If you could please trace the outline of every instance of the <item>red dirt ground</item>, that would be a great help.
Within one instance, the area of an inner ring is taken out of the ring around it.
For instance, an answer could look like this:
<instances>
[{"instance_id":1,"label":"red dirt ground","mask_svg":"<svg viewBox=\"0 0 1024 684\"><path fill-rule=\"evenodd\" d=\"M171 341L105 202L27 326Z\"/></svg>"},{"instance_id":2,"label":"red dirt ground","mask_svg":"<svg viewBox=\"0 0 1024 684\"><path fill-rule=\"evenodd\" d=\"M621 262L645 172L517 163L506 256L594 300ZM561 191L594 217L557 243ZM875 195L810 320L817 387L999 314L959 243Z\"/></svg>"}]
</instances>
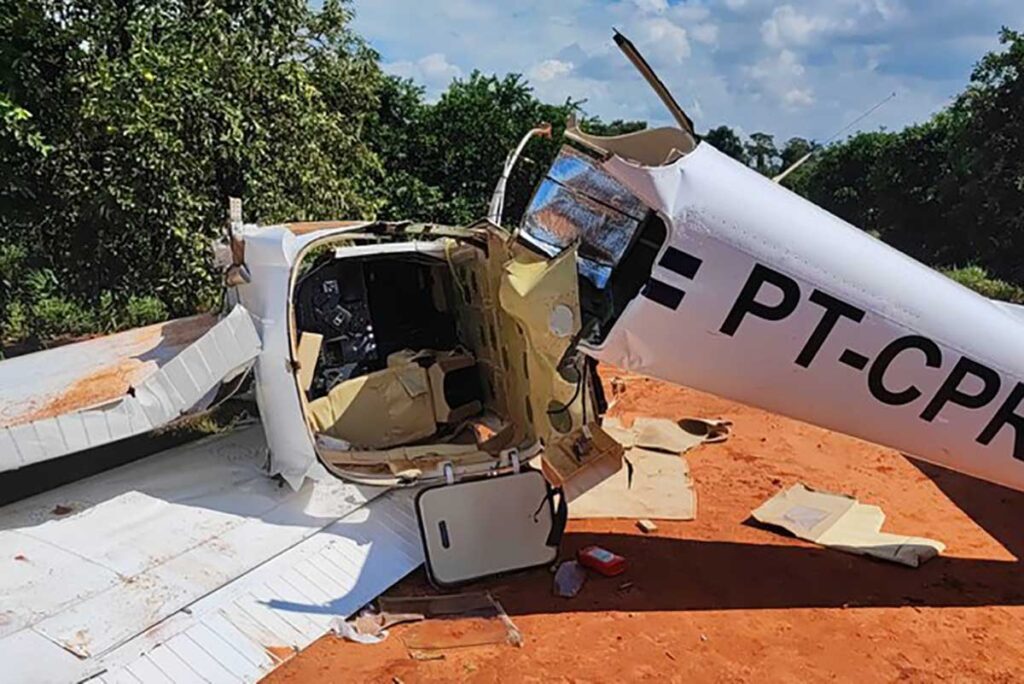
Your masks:
<instances>
[{"instance_id":1,"label":"red dirt ground","mask_svg":"<svg viewBox=\"0 0 1024 684\"><path fill-rule=\"evenodd\" d=\"M566 558L582 545L597 543L626 556L631 565L625 576L609 579L592 576L575 600L552 597L550 571L542 568L471 585L496 595L524 635L524 647L494 646L463 649L437 661L412 661L403 646L401 625L381 644L366 647L326 636L271 674L268 682L497 682L740 681L759 682L1024 681L1024 581L1017 558L1024 549L1024 495L909 460L896 452L701 393L606 369L603 377L626 376L626 390L610 413L729 418L734 421L733 436L724 444L702 446L687 454L700 498L696 522L660 523L657 532L643 536L630 521L573 521L562 546ZM821 548L749 525L749 512L780 489L800 481L819 489L853 494L864 502L880 505L888 515L884 530L939 539L948 545L944 555L915 570ZM393 594L431 593L419 570L389 592Z\"/></svg>"}]
</instances>

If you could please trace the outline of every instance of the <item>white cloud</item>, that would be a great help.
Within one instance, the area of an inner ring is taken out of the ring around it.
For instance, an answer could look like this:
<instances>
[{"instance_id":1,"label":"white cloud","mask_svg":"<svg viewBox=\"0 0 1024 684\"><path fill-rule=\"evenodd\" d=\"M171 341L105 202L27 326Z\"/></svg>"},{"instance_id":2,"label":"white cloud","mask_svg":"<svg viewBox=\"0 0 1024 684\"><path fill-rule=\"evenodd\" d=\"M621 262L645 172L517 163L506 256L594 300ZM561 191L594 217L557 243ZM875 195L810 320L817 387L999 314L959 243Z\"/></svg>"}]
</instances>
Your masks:
<instances>
[{"instance_id":1,"label":"white cloud","mask_svg":"<svg viewBox=\"0 0 1024 684\"><path fill-rule=\"evenodd\" d=\"M776 55L763 58L745 70L747 74L754 82L758 93L768 95L787 108L795 108L808 107L815 102L813 90L805 82L806 69L793 51L783 50Z\"/></svg>"},{"instance_id":2,"label":"white cloud","mask_svg":"<svg viewBox=\"0 0 1024 684\"><path fill-rule=\"evenodd\" d=\"M1000 24L1024 26L1024 3L1019 0L972 0L968 3L926 3L921 0L573 0L519 0L505 4L490 0L354 0L355 28L381 53L386 70L416 79L433 98L455 78L476 69L501 75L511 72L526 74L538 97L550 102L585 100L584 111L606 118L646 119L656 126L667 123L670 118L656 97L611 42L611 27L618 27L642 51L680 102L700 101L688 106L699 130L725 123L739 130L772 132L780 139L795 135L823 139L894 90L900 94L860 126L897 128L926 118L965 86L972 64L995 45Z\"/></svg>"},{"instance_id":3,"label":"white cloud","mask_svg":"<svg viewBox=\"0 0 1024 684\"><path fill-rule=\"evenodd\" d=\"M633 0L633 2L641 12L652 13L662 13L668 9L668 4L667 0Z\"/></svg>"},{"instance_id":4,"label":"white cloud","mask_svg":"<svg viewBox=\"0 0 1024 684\"><path fill-rule=\"evenodd\" d=\"M400 61L383 64L383 68L389 73L405 78L410 78L428 87L428 91L446 86L455 78L459 77L464 73L458 66L449 62L443 53L431 53L415 61Z\"/></svg>"},{"instance_id":5,"label":"white cloud","mask_svg":"<svg viewBox=\"0 0 1024 684\"><path fill-rule=\"evenodd\" d=\"M719 29L717 25L712 23L695 24L691 32L694 40L705 45L716 46L718 43Z\"/></svg>"},{"instance_id":6,"label":"white cloud","mask_svg":"<svg viewBox=\"0 0 1024 684\"><path fill-rule=\"evenodd\" d=\"M704 21L712 14L711 9L707 6L698 1L688 1L672 5L670 12L673 19L684 24Z\"/></svg>"},{"instance_id":7,"label":"white cloud","mask_svg":"<svg viewBox=\"0 0 1024 684\"><path fill-rule=\"evenodd\" d=\"M769 47L778 48L807 45L849 23L841 21L831 17L819 15L815 16L804 14L798 11L791 5L784 5L774 9L771 16L761 24L761 34L764 41Z\"/></svg>"},{"instance_id":8,"label":"white cloud","mask_svg":"<svg viewBox=\"0 0 1024 684\"><path fill-rule=\"evenodd\" d=\"M785 93L782 97L783 102L790 107L807 107L815 103L815 98L812 92L809 88L793 88Z\"/></svg>"},{"instance_id":9,"label":"white cloud","mask_svg":"<svg viewBox=\"0 0 1024 684\"><path fill-rule=\"evenodd\" d=\"M645 38L647 43L642 50L668 63L679 63L692 54L686 30L665 18L659 17L644 21Z\"/></svg>"},{"instance_id":10,"label":"white cloud","mask_svg":"<svg viewBox=\"0 0 1024 684\"><path fill-rule=\"evenodd\" d=\"M537 64L530 70L529 75L531 79L540 82L547 82L568 75L573 69L573 63L556 59L548 59Z\"/></svg>"}]
</instances>

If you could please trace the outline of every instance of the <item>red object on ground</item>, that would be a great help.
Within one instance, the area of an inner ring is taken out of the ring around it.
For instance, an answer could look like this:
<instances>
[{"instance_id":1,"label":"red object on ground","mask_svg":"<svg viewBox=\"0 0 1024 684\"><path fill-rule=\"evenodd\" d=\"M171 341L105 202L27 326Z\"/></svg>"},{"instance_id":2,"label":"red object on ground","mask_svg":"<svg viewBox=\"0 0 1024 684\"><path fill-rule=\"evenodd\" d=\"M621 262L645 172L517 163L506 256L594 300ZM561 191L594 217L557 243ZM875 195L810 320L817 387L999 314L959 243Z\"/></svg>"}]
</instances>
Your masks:
<instances>
[{"instance_id":1,"label":"red object on ground","mask_svg":"<svg viewBox=\"0 0 1024 684\"><path fill-rule=\"evenodd\" d=\"M578 560L581 565L592 569L606 576L617 576L626 570L626 559L621 556L599 546L591 545L580 549L578 553Z\"/></svg>"}]
</instances>

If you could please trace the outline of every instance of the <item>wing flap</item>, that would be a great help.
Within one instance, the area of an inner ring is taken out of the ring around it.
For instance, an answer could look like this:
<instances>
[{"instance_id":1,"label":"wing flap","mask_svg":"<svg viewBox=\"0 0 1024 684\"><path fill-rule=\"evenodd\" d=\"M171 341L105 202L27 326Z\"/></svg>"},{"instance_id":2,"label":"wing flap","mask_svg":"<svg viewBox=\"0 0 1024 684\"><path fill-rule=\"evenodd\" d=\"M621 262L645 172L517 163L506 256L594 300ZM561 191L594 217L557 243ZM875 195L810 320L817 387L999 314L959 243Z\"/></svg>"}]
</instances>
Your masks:
<instances>
[{"instance_id":1,"label":"wing flap","mask_svg":"<svg viewBox=\"0 0 1024 684\"><path fill-rule=\"evenodd\" d=\"M167 325L152 328L171 332L145 336L147 329L76 344L8 361L15 368L0 366L0 378L29 380L33 375L38 379L36 392L4 383L0 406L7 408L0 423L0 473L137 435L170 423L199 404L206 395L255 358L261 348L260 337L246 308L237 305L226 317L209 326L194 319L185 336L180 334L184 328ZM64 388L54 387L54 379L68 383ZM141 335L147 342L134 345Z\"/></svg>"}]
</instances>

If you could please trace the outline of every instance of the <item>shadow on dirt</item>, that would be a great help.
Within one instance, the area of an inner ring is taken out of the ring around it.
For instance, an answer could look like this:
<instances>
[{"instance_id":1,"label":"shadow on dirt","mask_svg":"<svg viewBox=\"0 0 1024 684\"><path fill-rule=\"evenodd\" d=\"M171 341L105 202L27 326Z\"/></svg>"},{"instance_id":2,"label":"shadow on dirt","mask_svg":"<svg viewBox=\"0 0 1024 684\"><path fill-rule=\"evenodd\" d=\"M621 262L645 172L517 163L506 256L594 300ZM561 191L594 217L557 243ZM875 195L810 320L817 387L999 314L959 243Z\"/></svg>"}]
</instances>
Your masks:
<instances>
[{"instance_id":1,"label":"shadow on dirt","mask_svg":"<svg viewBox=\"0 0 1024 684\"><path fill-rule=\"evenodd\" d=\"M465 590L489 590L496 595L510 614L609 611L653 611L921 606L925 607L1024 606L1024 565L1018 562L939 557L913 569L797 542L780 545L660 538L654 535L569 533L564 538L561 558L571 558L583 545L598 544L627 557L631 567L620 577L606 578L591 574L580 595L573 599L560 599L551 594L553 576L546 567L468 585ZM1020 523L1024 494L1000 487L924 463L913 461L941 490L1016 557L1024 551L1024 527ZM394 590L398 593L433 593L421 569Z\"/></svg>"}]
</instances>

